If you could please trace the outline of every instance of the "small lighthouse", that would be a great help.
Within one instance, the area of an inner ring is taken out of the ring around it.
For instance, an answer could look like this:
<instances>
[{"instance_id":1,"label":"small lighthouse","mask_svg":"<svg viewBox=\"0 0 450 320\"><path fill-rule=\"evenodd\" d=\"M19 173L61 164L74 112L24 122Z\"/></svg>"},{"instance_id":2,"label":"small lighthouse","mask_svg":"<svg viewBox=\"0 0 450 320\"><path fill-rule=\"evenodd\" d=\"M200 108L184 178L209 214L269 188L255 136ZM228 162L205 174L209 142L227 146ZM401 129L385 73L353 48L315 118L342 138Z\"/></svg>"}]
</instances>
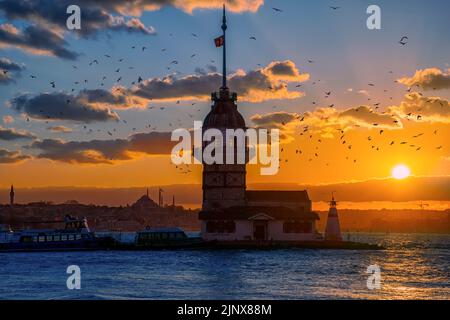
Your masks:
<instances>
[{"instance_id":1,"label":"small lighthouse","mask_svg":"<svg viewBox=\"0 0 450 320\"><path fill-rule=\"evenodd\" d=\"M13 185L11 185L10 194L10 205L13 206L14 204L14 196L15 194Z\"/></svg>"},{"instance_id":2,"label":"small lighthouse","mask_svg":"<svg viewBox=\"0 0 450 320\"><path fill-rule=\"evenodd\" d=\"M325 240L330 241L342 241L342 236L341 234L339 221L338 214L336 206L337 204L334 198L334 196L332 196L332 201L331 199L330 205L325 233Z\"/></svg>"}]
</instances>

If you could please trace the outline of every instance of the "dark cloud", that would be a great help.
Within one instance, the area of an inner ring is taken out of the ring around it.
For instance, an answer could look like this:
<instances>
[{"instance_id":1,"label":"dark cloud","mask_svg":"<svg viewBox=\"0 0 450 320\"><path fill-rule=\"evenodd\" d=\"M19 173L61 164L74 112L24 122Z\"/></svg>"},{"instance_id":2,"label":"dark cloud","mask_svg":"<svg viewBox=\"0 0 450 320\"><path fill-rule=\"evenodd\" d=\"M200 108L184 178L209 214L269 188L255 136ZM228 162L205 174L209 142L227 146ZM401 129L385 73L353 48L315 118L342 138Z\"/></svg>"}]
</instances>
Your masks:
<instances>
[{"instance_id":1,"label":"dark cloud","mask_svg":"<svg viewBox=\"0 0 450 320\"><path fill-rule=\"evenodd\" d=\"M105 10L126 15L133 15L138 16L144 11L154 11L168 6L175 7L190 13L196 9L212 9L214 10L221 9L224 2L223 0L154 0L85 0L76 1L81 5L101 6ZM263 4L265 0L233 0L231 1L226 1L227 6L227 10L234 12L243 12L247 11L252 12L256 12Z\"/></svg>"},{"instance_id":2,"label":"dark cloud","mask_svg":"<svg viewBox=\"0 0 450 320\"><path fill-rule=\"evenodd\" d=\"M246 72L239 70L228 78L229 87L238 93L240 99L253 102L259 102L274 99L292 99L301 97L303 94L297 91L289 91L285 85L290 82L301 82L309 79L309 74L301 74L295 65L292 61L288 61L280 62L276 61L271 63L268 67ZM179 78L172 75L162 79L158 78L147 79L140 84L124 92L127 96L151 100L156 100L203 99L207 98L210 93L218 89L221 84L221 75L217 73L207 73L202 69L196 69L197 74Z\"/></svg>"},{"instance_id":3,"label":"dark cloud","mask_svg":"<svg viewBox=\"0 0 450 320\"><path fill-rule=\"evenodd\" d=\"M417 70L416 73L411 77L405 77L398 80L398 82L403 84L409 87L418 86L425 90L436 89L434 90L445 89L450 89L450 69L443 71L437 68L427 68L429 69Z\"/></svg>"},{"instance_id":4,"label":"dark cloud","mask_svg":"<svg viewBox=\"0 0 450 320\"><path fill-rule=\"evenodd\" d=\"M285 61L277 61L273 62L268 66L266 68L265 72L271 74L275 76L284 76L296 78L300 77L299 71L297 69L294 63L295 62L289 61L291 60L287 60Z\"/></svg>"},{"instance_id":5,"label":"dark cloud","mask_svg":"<svg viewBox=\"0 0 450 320\"><path fill-rule=\"evenodd\" d=\"M0 140L9 141L21 139L31 139L35 138L35 135L26 131L17 131L16 129L12 129L4 128L0 126Z\"/></svg>"},{"instance_id":6,"label":"dark cloud","mask_svg":"<svg viewBox=\"0 0 450 320\"><path fill-rule=\"evenodd\" d=\"M7 58L2 57L1 59L0 57L0 69L4 70L13 71L21 71L25 69L24 65L18 64L14 62Z\"/></svg>"},{"instance_id":7,"label":"dark cloud","mask_svg":"<svg viewBox=\"0 0 450 320\"><path fill-rule=\"evenodd\" d=\"M119 120L119 116L108 108L103 106L92 103L94 98L89 91L83 91L80 95L76 96L61 92L51 93L44 93L33 96L26 94L20 95L10 100L8 104L15 110L23 113L32 118L50 120L68 120L84 122ZM105 96L98 95L98 99L109 99L110 92L104 91Z\"/></svg>"},{"instance_id":8,"label":"dark cloud","mask_svg":"<svg viewBox=\"0 0 450 320\"><path fill-rule=\"evenodd\" d=\"M129 141L121 139L111 140L96 140L81 142L76 141L66 142L54 139L45 139L41 141L35 141L29 148L39 150L38 158L44 158L62 162L75 163L110 163L114 160L130 160L131 156L127 155L126 148Z\"/></svg>"},{"instance_id":9,"label":"dark cloud","mask_svg":"<svg viewBox=\"0 0 450 320\"><path fill-rule=\"evenodd\" d=\"M406 95L400 105L389 107L388 111L408 120L411 121L424 122L422 121L431 122L450 123L450 102L444 98L434 97L426 97L419 94L419 93L414 92Z\"/></svg>"},{"instance_id":10,"label":"dark cloud","mask_svg":"<svg viewBox=\"0 0 450 320\"><path fill-rule=\"evenodd\" d=\"M21 65L14 62L7 58L2 57L1 59L0 57L0 84L7 84L13 82L14 82L13 75L13 74L16 76L20 76L20 72L25 69L24 65Z\"/></svg>"},{"instance_id":11,"label":"dark cloud","mask_svg":"<svg viewBox=\"0 0 450 320\"><path fill-rule=\"evenodd\" d=\"M31 158L30 156L26 155L22 155L20 151L9 151L5 149L0 149L0 164L8 164L17 163Z\"/></svg>"},{"instance_id":12,"label":"dark cloud","mask_svg":"<svg viewBox=\"0 0 450 320\"><path fill-rule=\"evenodd\" d=\"M60 0L56 1L50 0L35 0L31 1L25 0L4 0L0 2L0 10L9 20L19 20L32 21L40 25L45 24L62 31L66 30L66 21L69 15L66 12L67 7L72 4L78 4L81 9L81 30L72 30L81 36L85 37L94 36L97 32L105 30L135 32L145 34L154 34L155 30L151 27L146 27L139 19L135 18L127 19L122 16L112 15L106 10L114 10L114 7L108 5L106 1L80 1L74 2L70 0Z\"/></svg>"},{"instance_id":13,"label":"dark cloud","mask_svg":"<svg viewBox=\"0 0 450 320\"><path fill-rule=\"evenodd\" d=\"M176 142L170 142L171 133L165 132L152 132L150 133L139 133L132 135L126 139L103 140L79 141L72 141L66 142L61 140L49 139L34 142L27 148L38 150L37 158L45 158L57 161L72 163L97 164L105 163L110 164L116 161L122 161L134 159L140 154L155 155L169 155Z\"/></svg>"},{"instance_id":14,"label":"dark cloud","mask_svg":"<svg viewBox=\"0 0 450 320\"><path fill-rule=\"evenodd\" d=\"M10 24L0 24L0 46L13 47L19 48L35 54L43 54L55 56L65 59L73 60L77 58L78 54L75 52L71 51L66 48L67 44L62 35L47 28L41 26L33 25L29 26L22 30L20 30Z\"/></svg>"},{"instance_id":15,"label":"dark cloud","mask_svg":"<svg viewBox=\"0 0 450 320\"><path fill-rule=\"evenodd\" d=\"M249 119L258 127L263 128L278 128L291 122L298 119L299 115L295 113L291 113L283 111L274 112L262 115L256 114Z\"/></svg>"}]
</instances>

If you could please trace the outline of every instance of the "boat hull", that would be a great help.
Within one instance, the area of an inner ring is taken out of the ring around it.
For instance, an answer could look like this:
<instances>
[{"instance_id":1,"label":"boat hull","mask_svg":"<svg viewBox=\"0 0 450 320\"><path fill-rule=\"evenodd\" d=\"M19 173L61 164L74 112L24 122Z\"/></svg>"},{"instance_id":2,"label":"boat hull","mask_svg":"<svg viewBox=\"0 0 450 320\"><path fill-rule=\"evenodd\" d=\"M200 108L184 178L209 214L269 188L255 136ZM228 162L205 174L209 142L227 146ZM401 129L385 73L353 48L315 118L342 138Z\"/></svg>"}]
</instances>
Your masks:
<instances>
[{"instance_id":1,"label":"boat hull","mask_svg":"<svg viewBox=\"0 0 450 320\"><path fill-rule=\"evenodd\" d=\"M35 252L58 251L75 251L102 250L106 250L114 246L114 240L110 238L95 238L93 239L86 239L71 241L64 242L28 243L13 242L5 243L0 243L0 252Z\"/></svg>"}]
</instances>

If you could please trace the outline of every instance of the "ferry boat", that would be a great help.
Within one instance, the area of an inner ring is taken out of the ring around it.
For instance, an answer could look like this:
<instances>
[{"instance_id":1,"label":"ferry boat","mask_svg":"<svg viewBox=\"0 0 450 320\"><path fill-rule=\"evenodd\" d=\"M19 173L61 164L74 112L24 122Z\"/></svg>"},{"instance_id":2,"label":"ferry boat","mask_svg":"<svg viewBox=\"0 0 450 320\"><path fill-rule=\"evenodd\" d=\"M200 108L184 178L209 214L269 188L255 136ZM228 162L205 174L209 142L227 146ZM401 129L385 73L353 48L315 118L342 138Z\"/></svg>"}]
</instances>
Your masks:
<instances>
[{"instance_id":1,"label":"ferry boat","mask_svg":"<svg viewBox=\"0 0 450 320\"><path fill-rule=\"evenodd\" d=\"M187 248L193 248L202 246L206 243L204 242L201 237L189 237L182 229L178 228L155 228L147 227L145 230L137 232L134 247L139 250L146 249L164 249Z\"/></svg>"},{"instance_id":2,"label":"ferry boat","mask_svg":"<svg viewBox=\"0 0 450 320\"><path fill-rule=\"evenodd\" d=\"M64 229L29 229L18 231L13 231L8 227L4 225L0 225L0 252L18 252L41 251L63 251L86 250L93 250L108 249L114 244L114 240L110 237L99 237L89 230L86 218L77 218L67 215L63 221L65 225Z\"/></svg>"}]
</instances>

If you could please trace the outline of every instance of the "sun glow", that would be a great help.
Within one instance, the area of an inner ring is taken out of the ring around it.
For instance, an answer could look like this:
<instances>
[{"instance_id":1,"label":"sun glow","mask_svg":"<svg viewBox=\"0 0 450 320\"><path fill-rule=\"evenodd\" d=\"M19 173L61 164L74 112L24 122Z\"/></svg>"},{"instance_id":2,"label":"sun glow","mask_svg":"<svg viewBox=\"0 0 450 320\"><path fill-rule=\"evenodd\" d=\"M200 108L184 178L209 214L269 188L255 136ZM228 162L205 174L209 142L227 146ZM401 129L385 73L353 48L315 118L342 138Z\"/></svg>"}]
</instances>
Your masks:
<instances>
[{"instance_id":1,"label":"sun glow","mask_svg":"<svg viewBox=\"0 0 450 320\"><path fill-rule=\"evenodd\" d=\"M392 177L398 180L401 180L406 178L410 176L410 169L406 166L401 164L396 166L392 169Z\"/></svg>"}]
</instances>

